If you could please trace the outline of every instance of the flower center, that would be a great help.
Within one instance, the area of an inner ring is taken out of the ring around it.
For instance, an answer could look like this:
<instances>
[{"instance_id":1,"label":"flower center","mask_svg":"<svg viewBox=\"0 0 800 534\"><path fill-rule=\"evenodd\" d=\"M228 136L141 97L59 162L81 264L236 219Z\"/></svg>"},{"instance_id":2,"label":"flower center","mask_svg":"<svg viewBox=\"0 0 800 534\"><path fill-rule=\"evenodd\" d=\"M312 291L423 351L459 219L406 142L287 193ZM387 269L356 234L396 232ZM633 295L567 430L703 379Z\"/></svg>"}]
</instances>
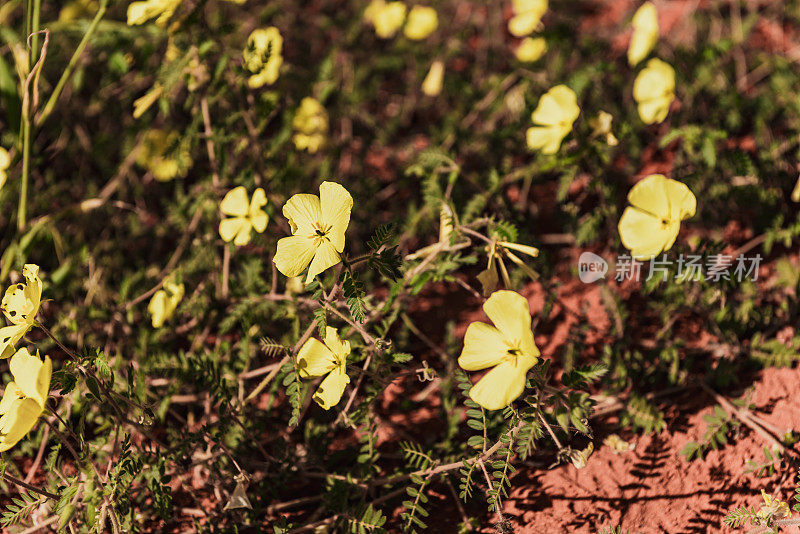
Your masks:
<instances>
[{"instance_id":1,"label":"flower center","mask_svg":"<svg viewBox=\"0 0 800 534\"><path fill-rule=\"evenodd\" d=\"M506 353L506 361L513 361L515 365L518 358L523 354L521 349L519 347L520 343L515 340L510 342L507 341L506 343L508 347Z\"/></svg>"},{"instance_id":2,"label":"flower center","mask_svg":"<svg viewBox=\"0 0 800 534\"><path fill-rule=\"evenodd\" d=\"M315 243L315 245L320 245L324 241L328 240L328 235L331 231L331 227L320 224L316 224L314 228L314 234L311 236Z\"/></svg>"}]
</instances>

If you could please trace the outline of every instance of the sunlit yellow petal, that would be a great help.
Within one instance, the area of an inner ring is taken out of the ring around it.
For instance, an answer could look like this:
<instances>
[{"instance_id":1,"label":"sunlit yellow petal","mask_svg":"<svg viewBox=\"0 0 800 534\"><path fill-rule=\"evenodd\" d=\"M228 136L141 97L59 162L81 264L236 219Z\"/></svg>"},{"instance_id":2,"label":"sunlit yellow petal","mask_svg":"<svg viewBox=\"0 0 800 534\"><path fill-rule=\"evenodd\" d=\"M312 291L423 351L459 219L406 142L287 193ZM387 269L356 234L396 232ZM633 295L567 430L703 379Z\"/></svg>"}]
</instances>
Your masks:
<instances>
[{"instance_id":1,"label":"sunlit yellow petal","mask_svg":"<svg viewBox=\"0 0 800 534\"><path fill-rule=\"evenodd\" d=\"M9 358L14 354L16 344L20 341L27 331L28 331L29 327L25 322L21 324L0 328L0 359Z\"/></svg>"},{"instance_id":2,"label":"sunlit yellow petal","mask_svg":"<svg viewBox=\"0 0 800 534\"><path fill-rule=\"evenodd\" d=\"M11 359L9 364L11 373L22 395L34 400L43 408L49 392L50 379L52 372L52 364L49 357L45 357L44 361L37 355L31 355L26 348L20 348Z\"/></svg>"},{"instance_id":3,"label":"sunlit yellow petal","mask_svg":"<svg viewBox=\"0 0 800 534\"><path fill-rule=\"evenodd\" d=\"M427 6L415 6L409 11L406 24L404 28L404 35L408 38L414 40L421 40L426 38L438 28L438 16L435 9Z\"/></svg>"},{"instance_id":4,"label":"sunlit yellow petal","mask_svg":"<svg viewBox=\"0 0 800 534\"><path fill-rule=\"evenodd\" d=\"M381 38L386 39L393 37L404 23L407 8L404 3L400 1L394 1L386 4L372 16L372 20L375 30L377 36Z\"/></svg>"},{"instance_id":5,"label":"sunlit yellow petal","mask_svg":"<svg viewBox=\"0 0 800 534\"><path fill-rule=\"evenodd\" d=\"M522 394L526 380L526 372L521 372L519 368L508 362L504 362L492 369L473 386L469 393L470 398L484 408L490 410L498 410L507 406Z\"/></svg>"},{"instance_id":6,"label":"sunlit yellow petal","mask_svg":"<svg viewBox=\"0 0 800 534\"><path fill-rule=\"evenodd\" d=\"M322 381L313 398L323 409L327 410L339 403L346 387L350 381L349 377L341 367L337 367Z\"/></svg>"},{"instance_id":7,"label":"sunlit yellow petal","mask_svg":"<svg viewBox=\"0 0 800 534\"><path fill-rule=\"evenodd\" d=\"M632 19L632 23L634 30L628 50L628 60L630 65L634 66L646 57L655 45L659 36L659 31L656 7L650 2L645 2L637 11Z\"/></svg>"},{"instance_id":8,"label":"sunlit yellow petal","mask_svg":"<svg viewBox=\"0 0 800 534\"><path fill-rule=\"evenodd\" d=\"M634 100L637 102L640 118L647 124L659 123L665 119L674 96L675 86L675 71L669 64L655 58L648 61L647 65L637 76L634 82L633 91Z\"/></svg>"},{"instance_id":9,"label":"sunlit yellow petal","mask_svg":"<svg viewBox=\"0 0 800 534\"><path fill-rule=\"evenodd\" d=\"M305 342L298 353L297 358L298 372L301 378L322 376L335 368L337 363L334 353L326 345L314 338L311 338Z\"/></svg>"},{"instance_id":10,"label":"sunlit yellow petal","mask_svg":"<svg viewBox=\"0 0 800 534\"><path fill-rule=\"evenodd\" d=\"M339 360L343 360L350 351L349 342L340 340L338 329L328 326L326 328L326 333L324 343Z\"/></svg>"},{"instance_id":11,"label":"sunlit yellow petal","mask_svg":"<svg viewBox=\"0 0 800 534\"><path fill-rule=\"evenodd\" d=\"M342 186L338 183L325 181L320 186L321 220L324 225L331 228L327 236L338 252L343 252L345 243L345 233L349 224L350 217L353 204L353 199L349 192Z\"/></svg>"},{"instance_id":12,"label":"sunlit yellow petal","mask_svg":"<svg viewBox=\"0 0 800 534\"><path fill-rule=\"evenodd\" d=\"M629 192L627 198L629 203L633 206L660 218L669 218L669 201L667 197L666 184L667 178L659 173L647 176L636 183Z\"/></svg>"},{"instance_id":13,"label":"sunlit yellow petal","mask_svg":"<svg viewBox=\"0 0 800 534\"><path fill-rule=\"evenodd\" d=\"M6 451L18 443L34 426L42 412L42 408L35 400L28 398L21 398L17 402L13 403L8 412L0 416L0 452Z\"/></svg>"},{"instance_id":14,"label":"sunlit yellow petal","mask_svg":"<svg viewBox=\"0 0 800 534\"><path fill-rule=\"evenodd\" d=\"M543 127L535 126L528 128L526 135L526 139L528 147L534 150L540 150L545 154L555 154L560 147L563 139L570 131L557 127Z\"/></svg>"},{"instance_id":15,"label":"sunlit yellow petal","mask_svg":"<svg viewBox=\"0 0 800 534\"><path fill-rule=\"evenodd\" d=\"M431 97L438 96L441 92L443 86L444 68L444 63L439 60L433 62L423 82L421 87L424 94Z\"/></svg>"},{"instance_id":16,"label":"sunlit yellow petal","mask_svg":"<svg viewBox=\"0 0 800 534\"><path fill-rule=\"evenodd\" d=\"M527 299L516 292L504 290L493 293L483 305L484 311L501 333L505 339L514 340L521 340L531 335L531 317Z\"/></svg>"},{"instance_id":17,"label":"sunlit yellow petal","mask_svg":"<svg viewBox=\"0 0 800 534\"><path fill-rule=\"evenodd\" d=\"M220 211L227 215L238 217L245 217L248 213L248 196L246 188L243 186L239 186L227 192L220 204Z\"/></svg>"},{"instance_id":18,"label":"sunlit yellow petal","mask_svg":"<svg viewBox=\"0 0 800 534\"><path fill-rule=\"evenodd\" d=\"M669 214L671 220L680 220L695 216L697 201L695 196L686 185L678 181L670 179L666 179L665 184L666 195L669 200L670 209Z\"/></svg>"},{"instance_id":19,"label":"sunlit yellow petal","mask_svg":"<svg viewBox=\"0 0 800 534\"><path fill-rule=\"evenodd\" d=\"M545 39L541 37L526 37L520 43L515 52L517 59L523 62L535 62L543 56L547 49L547 44Z\"/></svg>"},{"instance_id":20,"label":"sunlit yellow petal","mask_svg":"<svg viewBox=\"0 0 800 534\"><path fill-rule=\"evenodd\" d=\"M679 223L671 223L632 207L628 207L624 211L619 223L618 228L623 245L630 250L633 257L643 261L648 260L672 245L678 233L680 227Z\"/></svg>"},{"instance_id":21,"label":"sunlit yellow petal","mask_svg":"<svg viewBox=\"0 0 800 534\"><path fill-rule=\"evenodd\" d=\"M548 4L548 0L513 0L512 4L514 9L515 16L509 21L508 28L510 33L517 37L522 37L530 34L539 28L541 19L547 10Z\"/></svg>"},{"instance_id":22,"label":"sunlit yellow petal","mask_svg":"<svg viewBox=\"0 0 800 534\"><path fill-rule=\"evenodd\" d=\"M257 188L254 192L252 196L248 210L248 214L252 216L254 214L262 211L262 208L267 204L267 200L266 195L263 188Z\"/></svg>"},{"instance_id":23,"label":"sunlit yellow petal","mask_svg":"<svg viewBox=\"0 0 800 534\"><path fill-rule=\"evenodd\" d=\"M250 242L252 235L252 226L248 220L242 226L239 231L236 235L234 239L234 244L237 246L242 246L246 245Z\"/></svg>"},{"instance_id":24,"label":"sunlit yellow petal","mask_svg":"<svg viewBox=\"0 0 800 534\"><path fill-rule=\"evenodd\" d=\"M541 97L536 109L532 115L532 120L535 124L544 125L558 125L567 123L571 125L580 113L580 109L577 104L577 96L570 88L564 85L559 85L552 88Z\"/></svg>"},{"instance_id":25,"label":"sunlit yellow petal","mask_svg":"<svg viewBox=\"0 0 800 534\"><path fill-rule=\"evenodd\" d=\"M316 250L307 275L305 283L308 284L319 274L340 262L341 258L334 245L328 241L322 241Z\"/></svg>"},{"instance_id":26,"label":"sunlit yellow petal","mask_svg":"<svg viewBox=\"0 0 800 534\"><path fill-rule=\"evenodd\" d=\"M233 218L227 218L220 221L219 228L219 233L224 242L230 242L244 229L249 231L249 226L246 219L243 217L235 217Z\"/></svg>"},{"instance_id":27,"label":"sunlit yellow petal","mask_svg":"<svg viewBox=\"0 0 800 534\"><path fill-rule=\"evenodd\" d=\"M286 276L290 277L299 276L303 271L311 262L314 257L317 248L313 239L307 236L302 236L298 235L283 238L278 241L277 246L277 251L273 260L278 270Z\"/></svg>"},{"instance_id":28,"label":"sunlit yellow petal","mask_svg":"<svg viewBox=\"0 0 800 534\"><path fill-rule=\"evenodd\" d=\"M149 303L147 309L151 316L151 321L153 328L160 328L164 323L166 318L167 302L167 296L165 291L159 290L154 294Z\"/></svg>"},{"instance_id":29,"label":"sunlit yellow petal","mask_svg":"<svg viewBox=\"0 0 800 534\"><path fill-rule=\"evenodd\" d=\"M459 366L468 371L481 370L501 363L508 355L509 346L504 342L504 337L497 328L481 322L473 322L468 326L464 340L464 346L461 354L458 359Z\"/></svg>"},{"instance_id":30,"label":"sunlit yellow petal","mask_svg":"<svg viewBox=\"0 0 800 534\"><path fill-rule=\"evenodd\" d=\"M283 214L289 221L293 233L314 234L321 219L321 209L320 198L312 194L295 194L287 201L282 210Z\"/></svg>"}]
</instances>

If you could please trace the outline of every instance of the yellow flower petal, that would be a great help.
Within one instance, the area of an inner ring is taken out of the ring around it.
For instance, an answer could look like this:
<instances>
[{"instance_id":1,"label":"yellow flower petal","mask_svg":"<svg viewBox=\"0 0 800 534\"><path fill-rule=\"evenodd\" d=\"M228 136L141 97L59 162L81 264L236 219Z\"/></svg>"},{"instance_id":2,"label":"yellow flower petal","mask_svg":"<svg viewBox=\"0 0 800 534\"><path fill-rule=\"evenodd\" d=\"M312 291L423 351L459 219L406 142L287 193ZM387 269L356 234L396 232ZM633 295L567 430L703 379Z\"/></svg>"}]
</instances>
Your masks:
<instances>
[{"instance_id":1,"label":"yellow flower petal","mask_svg":"<svg viewBox=\"0 0 800 534\"><path fill-rule=\"evenodd\" d=\"M245 220L245 223L241 227L234 239L234 244L237 246L242 246L246 245L250 242L252 234L252 226L249 221Z\"/></svg>"},{"instance_id":2,"label":"yellow flower petal","mask_svg":"<svg viewBox=\"0 0 800 534\"><path fill-rule=\"evenodd\" d=\"M665 179L665 187L666 195L669 201L669 216L671 220L682 220L694 216L696 211L696 198L689 188L684 184L678 181L670 179Z\"/></svg>"},{"instance_id":3,"label":"yellow flower petal","mask_svg":"<svg viewBox=\"0 0 800 534\"><path fill-rule=\"evenodd\" d=\"M46 400L49 394L49 388L52 371L52 363L49 357L46 356L43 361L38 355L31 355L26 348L22 348L14 354L10 361L10 371L23 396L33 399L43 408Z\"/></svg>"},{"instance_id":4,"label":"yellow flower petal","mask_svg":"<svg viewBox=\"0 0 800 534\"><path fill-rule=\"evenodd\" d=\"M227 193L220 204L220 211L227 215L241 217L247 216L248 210L248 197L246 188L243 186L238 186Z\"/></svg>"},{"instance_id":5,"label":"yellow flower petal","mask_svg":"<svg viewBox=\"0 0 800 534\"><path fill-rule=\"evenodd\" d=\"M11 448L25 436L34 426L42 412L42 408L35 400L28 398L21 398L17 397L10 405L7 411L0 416L0 453ZM3 398L10 393L7 388Z\"/></svg>"},{"instance_id":6,"label":"yellow flower petal","mask_svg":"<svg viewBox=\"0 0 800 534\"><path fill-rule=\"evenodd\" d=\"M468 371L477 371L502 363L507 356L509 347L504 340L504 337L497 328L481 322L473 322L468 326L464 340L464 346L458 360L459 366Z\"/></svg>"},{"instance_id":7,"label":"yellow flower petal","mask_svg":"<svg viewBox=\"0 0 800 534\"><path fill-rule=\"evenodd\" d=\"M147 309L151 316L151 321L153 328L160 328L164 323L166 318L167 302L167 296L165 291L159 290L154 294L149 303Z\"/></svg>"},{"instance_id":8,"label":"yellow flower petal","mask_svg":"<svg viewBox=\"0 0 800 534\"><path fill-rule=\"evenodd\" d=\"M400 1L393 1L386 4L376 11L372 17L372 21L377 36L384 39L392 38L404 23L407 8L404 3Z\"/></svg>"},{"instance_id":9,"label":"yellow flower petal","mask_svg":"<svg viewBox=\"0 0 800 534\"><path fill-rule=\"evenodd\" d=\"M560 147L564 137L569 134L570 130L558 127L529 127L526 133L526 139L528 147L534 150L539 149L544 154L552 155L556 153Z\"/></svg>"},{"instance_id":10,"label":"yellow flower petal","mask_svg":"<svg viewBox=\"0 0 800 534\"><path fill-rule=\"evenodd\" d=\"M316 252L316 247L312 238L305 236L297 235L280 239L277 244L277 250L273 260L278 270L287 277L292 277L299 276L312 260Z\"/></svg>"},{"instance_id":11,"label":"yellow flower petal","mask_svg":"<svg viewBox=\"0 0 800 534\"><path fill-rule=\"evenodd\" d=\"M23 323L21 324L0 328L0 358L3 359L11 357L14 353L16 344L21 340L30 327L27 323Z\"/></svg>"},{"instance_id":12,"label":"yellow flower petal","mask_svg":"<svg viewBox=\"0 0 800 534\"><path fill-rule=\"evenodd\" d=\"M696 209L696 199L694 195L685 184L658 174L654 174L645 177L634 185L628 195L628 200L631 205L657 217L678 221L693 216Z\"/></svg>"},{"instance_id":13,"label":"yellow flower petal","mask_svg":"<svg viewBox=\"0 0 800 534\"><path fill-rule=\"evenodd\" d=\"M345 240L345 233L349 224L350 217L353 204L353 199L349 192L340 184L326 181L320 185L321 221L323 225L331 227L328 236L336 251L341 252L344 250Z\"/></svg>"},{"instance_id":14,"label":"yellow flower petal","mask_svg":"<svg viewBox=\"0 0 800 534\"><path fill-rule=\"evenodd\" d=\"M492 294L483 305L484 311L506 340L522 340L532 335L531 328L531 319L528 302L526 298L513 291L502 290Z\"/></svg>"},{"instance_id":15,"label":"yellow flower petal","mask_svg":"<svg viewBox=\"0 0 800 534\"><path fill-rule=\"evenodd\" d=\"M343 367L337 367L322 381L313 398L323 409L327 410L339 403L346 387L350 380Z\"/></svg>"},{"instance_id":16,"label":"yellow flower petal","mask_svg":"<svg viewBox=\"0 0 800 534\"><path fill-rule=\"evenodd\" d=\"M650 2L645 2L636 12L632 20L634 32L629 45L628 52L628 60L630 65L634 66L646 57L656 44L659 36L659 30L656 7Z\"/></svg>"},{"instance_id":17,"label":"yellow flower petal","mask_svg":"<svg viewBox=\"0 0 800 534\"><path fill-rule=\"evenodd\" d=\"M513 0L512 4L514 9L515 15L508 23L509 32L516 37L522 37L530 34L538 28L542 18L548 7L548 0Z\"/></svg>"},{"instance_id":18,"label":"yellow flower petal","mask_svg":"<svg viewBox=\"0 0 800 534\"><path fill-rule=\"evenodd\" d=\"M255 29L248 38L247 46L243 52L245 66L253 75L248 79L248 84L251 88L255 88L274 83L279 76L283 60L282 51L283 39L277 27Z\"/></svg>"},{"instance_id":19,"label":"yellow flower petal","mask_svg":"<svg viewBox=\"0 0 800 534\"><path fill-rule=\"evenodd\" d=\"M469 393L470 398L484 408L490 410L503 409L521 395L525 387L527 370L522 370L511 362L504 362L492 369L473 386Z\"/></svg>"},{"instance_id":20,"label":"yellow flower petal","mask_svg":"<svg viewBox=\"0 0 800 534\"><path fill-rule=\"evenodd\" d=\"M329 241L322 241L316 250L312 261L311 262L305 282L307 284L311 283L316 276L331 267L340 263L341 259L333 243Z\"/></svg>"},{"instance_id":21,"label":"yellow flower petal","mask_svg":"<svg viewBox=\"0 0 800 534\"><path fill-rule=\"evenodd\" d=\"M433 97L440 95L443 85L444 63L438 60L433 62L422 84L422 90L425 95Z\"/></svg>"},{"instance_id":22,"label":"yellow flower petal","mask_svg":"<svg viewBox=\"0 0 800 534\"><path fill-rule=\"evenodd\" d=\"M412 40L420 40L424 39L434 32L438 26L438 16L435 8L424 6L414 6L408 14L408 18L404 29L404 33L406 37Z\"/></svg>"},{"instance_id":23,"label":"yellow flower petal","mask_svg":"<svg viewBox=\"0 0 800 534\"><path fill-rule=\"evenodd\" d=\"M631 251L631 256L638 260L645 261L651 259L662 251L670 248L676 239L680 227L679 222L671 223L633 207L627 207L623 213L619 223L618 228L623 245Z\"/></svg>"},{"instance_id":24,"label":"yellow flower petal","mask_svg":"<svg viewBox=\"0 0 800 534\"><path fill-rule=\"evenodd\" d=\"M288 220L293 233L299 233L313 235L321 219L321 207L320 198L312 194L295 194L287 201L282 210L283 214Z\"/></svg>"},{"instance_id":25,"label":"yellow flower petal","mask_svg":"<svg viewBox=\"0 0 800 534\"><path fill-rule=\"evenodd\" d=\"M243 229L247 229L248 225L246 220L242 217L236 217L234 218L227 218L220 221L219 228L219 233L224 242L231 242Z\"/></svg>"},{"instance_id":26,"label":"yellow flower petal","mask_svg":"<svg viewBox=\"0 0 800 534\"><path fill-rule=\"evenodd\" d=\"M532 115L532 121L536 124L548 126L571 124L576 120L580 113L580 109L577 104L577 96L570 88L564 85L559 85L552 88L541 97L536 109Z\"/></svg>"},{"instance_id":27,"label":"yellow flower petal","mask_svg":"<svg viewBox=\"0 0 800 534\"><path fill-rule=\"evenodd\" d=\"M547 44L545 39L541 37L526 37L520 43L515 52L517 59L523 62L535 62L543 56L547 48Z\"/></svg>"},{"instance_id":28,"label":"yellow flower petal","mask_svg":"<svg viewBox=\"0 0 800 534\"><path fill-rule=\"evenodd\" d=\"M297 355L298 372L301 378L305 378L321 376L336 368L337 362L334 354L327 345L314 338L311 338L304 343Z\"/></svg>"},{"instance_id":29,"label":"yellow flower petal","mask_svg":"<svg viewBox=\"0 0 800 534\"><path fill-rule=\"evenodd\" d=\"M634 99L637 103L640 117L645 124L661 123L666 117L671 103L674 98L675 84L675 71L669 64L655 58L648 61L646 66L637 76L634 82L633 91Z\"/></svg>"},{"instance_id":30,"label":"yellow flower petal","mask_svg":"<svg viewBox=\"0 0 800 534\"><path fill-rule=\"evenodd\" d=\"M344 361L350 352L350 346L349 341L342 341L339 336L338 329L328 326L326 328L326 333L324 341L325 345L329 348L339 361Z\"/></svg>"}]
</instances>

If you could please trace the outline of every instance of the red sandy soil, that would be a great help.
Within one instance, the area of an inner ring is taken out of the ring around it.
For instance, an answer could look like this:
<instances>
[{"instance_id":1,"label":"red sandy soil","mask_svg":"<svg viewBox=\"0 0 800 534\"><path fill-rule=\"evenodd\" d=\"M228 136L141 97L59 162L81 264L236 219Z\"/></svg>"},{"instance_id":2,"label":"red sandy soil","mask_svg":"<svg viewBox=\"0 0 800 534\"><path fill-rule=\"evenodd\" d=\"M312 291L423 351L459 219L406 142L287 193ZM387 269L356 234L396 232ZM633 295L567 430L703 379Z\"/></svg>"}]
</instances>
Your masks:
<instances>
[{"instance_id":1,"label":"red sandy soil","mask_svg":"<svg viewBox=\"0 0 800 534\"><path fill-rule=\"evenodd\" d=\"M707 427L702 417L712 411L713 401L698 392L690 392L679 399L684 410L668 410L667 429L660 434L651 436L624 436L637 445L634 451L616 455L606 446L599 446L606 434L601 427L595 427L597 448L584 470L568 465L545 471L522 468L512 480L512 490L503 510L512 519L517 532L543 533L578 532L594 533L602 528L620 525L634 533L670 533L735 532L721 523L730 508L743 505L759 507L761 488L771 493L777 489L777 477L761 478L745 473L745 460L763 458L764 441L745 427L732 444L719 451L710 451L703 460L688 462L678 453L686 443L700 438ZM795 427L800 419L800 399L797 395L800 372L796 369L766 369L755 383L751 401L760 417L781 428ZM779 494L782 499L792 502L793 487L790 480ZM698 409L687 413L687 407Z\"/></svg>"}]
</instances>

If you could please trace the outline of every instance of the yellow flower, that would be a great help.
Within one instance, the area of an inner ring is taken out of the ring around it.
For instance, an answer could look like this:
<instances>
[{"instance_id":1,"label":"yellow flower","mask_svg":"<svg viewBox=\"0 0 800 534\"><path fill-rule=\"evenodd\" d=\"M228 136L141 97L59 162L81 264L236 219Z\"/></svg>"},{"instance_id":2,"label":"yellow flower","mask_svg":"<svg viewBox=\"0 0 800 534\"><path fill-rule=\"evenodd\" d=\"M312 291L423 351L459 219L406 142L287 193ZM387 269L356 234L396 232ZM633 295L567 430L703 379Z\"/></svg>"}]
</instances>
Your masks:
<instances>
[{"instance_id":1,"label":"yellow flower","mask_svg":"<svg viewBox=\"0 0 800 534\"><path fill-rule=\"evenodd\" d=\"M180 4L182 0L144 0L132 2L128 7L127 14L127 24L130 26L143 24L151 19L156 18L156 25L163 28L165 26Z\"/></svg>"},{"instance_id":2,"label":"yellow flower","mask_svg":"<svg viewBox=\"0 0 800 534\"><path fill-rule=\"evenodd\" d=\"M516 37L522 37L530 34L537 29L543 16L548 8L548 0L512 0L512 3L515 15L508 23L509 32Z\"/></svg>"},{"instance_id":3,"label":"yellow flower","mask_svg":"<svg viewBox=\"0 0 800 534\"><path fill-rule=\"evenodd\" d=\"M11 159L9 154L4 148L0 147L0 190L3 187L7 179L7 170L10 165Z\"/></svg>"},{"instance_id":4,"label":"yellow flower","mask_svg":"<svg viewBox=\"0 0 800 534\"><path fill-rule=\"evenodd\" d=\"M696 198L685 184L657 174L647 176L633 186L628 195L628 200L631 205L625 209L619 222L618 228L623 245L630 250L635 259L645 261L672 247L679 233L681 221L694 215L696 210Z\"/></svg>"},{"instance_id":5,"label":"yellow flower","mask_svg":"<svg viewBox=\"0 0 800 534\"><path fill-rule=\"evenodd\" d=\"M314 338L309 339L302 347L297 355L298 373L301 378L319 377L326 375L312 398L324 409L328 410L339 402L346 386L350 381L346 368L346 360L351 349L348 341L342 341L339 337L337 329L330 327L326 327L326 335L323 343Z\"/></svg>"},{"instance_id":6,"label":"yellow flower","mask_svg":"<svg viewBox=\"0 0 800 534\"><path fill-rule=\"evenodd\" d=\"M532 149L540 149L545 154L553 154L557 152L563 140L570 132L573 124L580 112L575 93L569 88L563 85L559 85L549 90L540 100L536 109L532 115L532 122L537 125L527 130L527 144Z\"/></svg>"},{"instance_id":7,"label":"yellow flower","mask_svg":"<svg viewBox=\"0 0 800 534\"><path fill-rule=\"evenodd\" d=\"M387 3L382 0L373 0L364 12L364 18L374 26L375 32L378 37L385 39L393 37L403 25L406 15L406 5L400 1L395 1Z\"/></svg>"},{"instance_id":8,"label":"yellow flower","mask_svg":"<svg viewBox=\"0 0 800 534\"><path fill-rule=\"evenodd\" d=\"M308 268L305 284L310 283L316 275L341 262L340 254L344 249L346 232L354 199L341 184L325 181L320 186L320 196L309 194L296 194L287 201L283 208L283 214L288 219L293 235L279 240L277 244L277 251L273 261L280 272L289 277L299 276L307 266Z\"/></svg>"},{"instance_id":9,"label":"yellow flower","mask_svg":"<svg viewBox=\"0 0 800 534\"><path fill-rule=\"evenodd\" d=\"M476 321L469 325L465 337L463 350L458 360L459 366L468 371L475 371L493 367L469 392L470 398L486 409L495 410L504 408L521 395L524 389L528 370L536 364L540 353L535 344L531 327L531 320L527 299L512 291L497 291L490 296L482 307L495 326Z\"/></svg>"},{"instance_id":10,"label":"yellow flower","mask_svg":"<svg viewBox=\"0 0 800 534\"><path fill-rule=\"evenodd\" d=\"M635 449L635 443L624 441L619 435L615 434L611 434L607 436L603 442L606 445L611 449L614 454L620 454L631 451Z\"/></svg>"},{"instance_id":11,"label":"yellow flower","mask_svg":"<svg viewBox=\"0 0 800 534\"><path fill-rule=\"evenodd\" d=\"M15 346L28 330L32 328L35 324L41 301L42 289L42 283L38 275L39 267L34 264L25 264L22 273L26 283L18 283L8 287L0 304L0 309L12 324L11 326L0 328L0 358L7 358L12 355Z\"/></svg>"},{"instance_id":12,"label":"yellow flower","mask_svg":"<svg viewBox=\"0 0 800 534\"><path fill-rule=\"evenodd\" d=\"M443 80L445 67L443 62L439 60L435 60L432 64L422 84L422 90L425 95L433 97L438 96L441 92L443 84Z\"/></svg>"},{"instance_id":13,"label":"yellow flower","mask_svg":"<svg viewBox=\"0 0 800 534\"><path fill-rule=\"evenodd\" d=\"M242 185L233 189L227 193L220 204L220 210L223 214L232 216L221 221L219 227L220 237L226 242L233 240L235 245L242 246L250 242L252 229L259 233L264 231L268 222L267 214L262 209L268 202L264 191L261 187L255 190L249 204L246 190Z\"/></svg>"},{"instance_id":14,"label":"yellow flower","mask_svg":"<svg viewBox=\"0 0 800 534\"><path fill-rule=\"evenodd\" d=\"M609 113L601 110L596 117L589 120L589 126L593 129L592 136L597 137L602 137L609 146L616 146L618 142L611 129L611 127L613 120L613 116Z\"/></svg>"},{"instance_id":15,"label":"yellow flower","mask_svg":"<svg viewBox=\"0 0 800 534\"><path fill-rule=\"evenodd\" d=\"M424 39L434 32L438 27L438 15L435 9L431 7L419 6L415 6L409 11L407 20L404 29L404 34L408 39L415 40L420 40Z\"/></svg>"},{"instance_id":16,"label":"yellow flower","mask_svg":"<svg viewBox=\"0 0 800 534\"><path fill-rule=\"evenodd\" d=\"M47 355L42 361L37 352L36 356L31 355L27 349L21 348L10 359L10 370L14 380L6 386L0 405L0 452L10 449L32 429L42 412L49 393L50 382L52 373L52 362Z\"/></svg>"},{"instance_id":17,"label":"yellow flower","mask_svg":"<svg viewBox=\"0 0 800 534\"><path fill-rule=\"evenodd\" d=\"M306 149L311 153L315 153L323 143L329 128L328 115L325 109L319 101L310 97L305 97L301 102L300 106L293 119L293 127L296 132L293 137L293 141L297 149L301 150Z\"/></svg>"},{"instance_id":18,"label":"yellow flower","mask_svg":"<svg viewBox=\"0 0 800 534\"><path fill-rule=\"evenodd\" d=\"M137 163L152 173L154 178L160 181L169 181L175 178L185 177L192 165L191 155L186 144L182 142L179 132L156 129L150 129L145 134L137 158Z\"/></svg>"},{"instance_id":19,"label":"yellow flower","mask_svg":"<svg viewBox=\"0 0 800 534\"><path fill-rule=\"evenodd\" d=\"M524 62L534 62L541 58L546 51L547 47L546 40L542 37L525 37L521 42L517 48L515 54L518 60Z\"/></svg>"},{"instance_id":20,"label":"yellow flower","mask_svg":"<svg viewBox=\"0 0 800 534\"><path fill-rule=\"evenodd\" d=\"M634 83L633 92L634 99L638 105L638 112L643 122L647 124L661 123L666 117L670 106L674 98L675 90L675 71L670 65L656 58L655 58L648 61L647 65L637 76Z\"/></svg>"},{"instance_id":21,"label":"yellow flower","mask_svg":"<svg viewBox=\"0 0 800 534\"><path fill-rule=\"evenodd\" d=\"M185 289L183 284L178 282L174 276L170 276L165 279L161 289L156 292L151 299L148 306L148 312L150 313L153 328L160 328L165 322L171 318L184 295Z\"/></svg>"},{"instance_id":22,"label":"yellow flower","mask_svg":"<svg viewBox=\"0 0 800 534\"><path fill-rule=\"evenodd\" d=\"M253 74L248 80L248 85L252 88L257 88L275 83L278 78L283 61L282 52L283 39L276 26L253 30L248 39L247 46L243 52L245 66Z\"/></svg>"},{"instance_id":23,"label":"yellow flower","mask_svg":"<svg viewBox=\"0 0 800 534\"><path fill-rule=\"evenodd\" d=\"M630 65L634 66L646 57L656 44L659 36L659 30L656 7L649 1L643 4L636 12L632 20L634 31L628 49L628 60Z\"/></svg>"},{"instance_id":24,"label":"yellow flower","mask_svg":"<svg viewBox=\"0 0 800 534\"><path fill-rule=\"evenodd\" d=\"M756 515L759 517L766 519L782 519L788 517L791 513L788 503L774 498L762 489L761 492L764 503Z\"/></svg>"}]
</instances>

